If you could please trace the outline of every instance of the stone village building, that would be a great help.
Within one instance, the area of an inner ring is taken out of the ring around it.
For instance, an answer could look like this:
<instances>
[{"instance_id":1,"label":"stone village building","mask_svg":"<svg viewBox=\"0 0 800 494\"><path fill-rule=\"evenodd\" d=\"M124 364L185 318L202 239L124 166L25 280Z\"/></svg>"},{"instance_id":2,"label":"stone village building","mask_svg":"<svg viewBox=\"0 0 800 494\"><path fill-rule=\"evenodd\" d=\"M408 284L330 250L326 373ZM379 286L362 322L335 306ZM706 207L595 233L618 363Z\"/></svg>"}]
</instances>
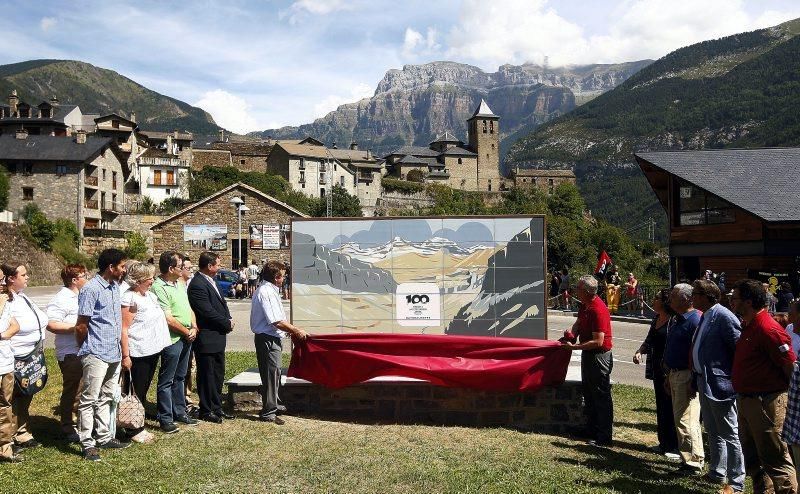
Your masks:
<instances>
[{"instance_id":1,"label":"stone village building","mask_svg":"<svg viewBox=\"0 0 800 494\"><path fill-rule=\"evenodd\" d=\"M516 167L511 173L511 179L514 187L521 189L531 189L536 187L548 193L552 193L556 187L562 183L569 183L574 185L576 182L576 177L573 171L569 170L528 169L523 169Z\"/></svg>"},{"instance_id":2,"label":"stone village building","mask_svg":"<svg viewBox=\"0 0 800 494\"><path fill-rule=\"evenodd\" d=\"M30 135L24 130L18 130L13 135L0 135L0 163L8 169L10 181L8 209L18 215L27 204L35 203L49 219L64 218L73 222L80 232L85 228L111 228L119 214L123 211L123 193L125 157L110 137L88 136L81 130L72 137L54 137L47 135Z\"/></svg>"},{"instance_id":3,"label":"stone village building","mask_svg":"<svg viewBox=\"0 0 800 494\"><path fill-rule=\"evenodd\" d=\"M288 235L286 228L292 217L305 217L304 214L288 205L243 183L235 183L157 223L151 227L153 238L153 248L156 253L168 250L173 250L186 254L196 263L200 253L210 249L220 255L222 264L226 268L235 268L239 262L239 223L237 209L229 201L235 197L242 199L249 210L242 215L241 226L242 261L246 263L253 261L260 264L264 259L289 261L290 253L288 246L289 237L281 237L284 247L277 249L250 249L249 245L251 225L284 225L284 230L280 235ZM198 231L204 228L217 232L213 240L206 242L185 238L185 232L193 229Z\"/></svg>"},{"instance_id":4,"label":"stone village building","mask_svg":"<svg viewBox=\"0 0 800 494\"><path fill-rule=\"evenodd\" d=\"M382 191L383 162L372 155L371 150L359 150L357 143L352 143L349 149L328 148L314 138L307 138L300 141L279 141L275 143L268 159L267 171L272 174L280 175L288 181L293 189L315 198L324 197L332 185L340 185L350 194L358 198L365 216L372 216L378 199Z\"/></svg>"},{"instance_id":5,"label":"stone village building","mask_svg":"<svg viewBox=\"0 0 800 494\"><path fill-rule=\"evenodd\" d=\"M505 182L499 172L499 143L500 139L499 118L482 99L479 106L467 121L468 133L468 143L466 144L447 132L440 136L426 147L414 146L403 146L386 156L386 165L391 175L404 180L408 180L408 173L413 170L418 170L425 182L440 183L456 189L493 192L505 189Z\"/></svg>"}]
</instances>

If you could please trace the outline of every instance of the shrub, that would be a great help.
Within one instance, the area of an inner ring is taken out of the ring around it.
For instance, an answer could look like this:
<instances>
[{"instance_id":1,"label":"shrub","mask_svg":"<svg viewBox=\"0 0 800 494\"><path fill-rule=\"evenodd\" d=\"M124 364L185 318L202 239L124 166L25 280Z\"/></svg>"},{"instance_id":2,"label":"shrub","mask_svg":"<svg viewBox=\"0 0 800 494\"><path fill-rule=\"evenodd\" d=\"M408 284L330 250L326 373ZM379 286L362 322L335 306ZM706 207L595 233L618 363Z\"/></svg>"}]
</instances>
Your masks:
<instances>
[{"instance_id":1,"label":"shrub","mask_svg":"<svg viewBox=\"0 0 800 494\"><path fill-rule=\"evenodd\" d=\"M423 183L425 178L425 174L420 170L414 169L409 171L407 175L407 180L410 182Z\"/></svg>"},{"instance_id":2,"label":"shrub","mask_svg":"<svg viewBox=\"0 0 800 494\"><path fill-rule=\"evenodd\" d=\"M35 203L30 203L25 206L22 213L23 218L30 231L32 237L37 246L43 250L50 250L52 242L56 236L56 231L54 223L50 222Z\"/></svg>"},{"instance_id":3,"label":"shrub","mask_svg":"<svg viewBox=\"0 0 800 494\"><path fill-rule=\"evenodd\" d=\"M128 258L142 261L146 259L148 252L145 239L139 232L128 232L124 235L127 242L127 247L125 248L125 252Z\"/></svg>"},{"instance_id":4,"label":"shrub","mask_svg":"<svg viewBox=\"0 0 800 494\"><path fill-rule=\"evenodd\" d=\"M4 166L0 166L0 211L5 210L8 206L9 195L10 181L6 170Z\"/></svg>"},{"instance_id":5,"label":"shrub","mask_svg":"<svg viewBox=\"0 0 800 494\"><path fill-rule=\"evenodd\" d=\"M425 190L425 186L418 183L387 177L382 178L382 186L385 191L390 192L398 192L404 194L414 194L419 193Z\"/></svg>"}]
</instances>

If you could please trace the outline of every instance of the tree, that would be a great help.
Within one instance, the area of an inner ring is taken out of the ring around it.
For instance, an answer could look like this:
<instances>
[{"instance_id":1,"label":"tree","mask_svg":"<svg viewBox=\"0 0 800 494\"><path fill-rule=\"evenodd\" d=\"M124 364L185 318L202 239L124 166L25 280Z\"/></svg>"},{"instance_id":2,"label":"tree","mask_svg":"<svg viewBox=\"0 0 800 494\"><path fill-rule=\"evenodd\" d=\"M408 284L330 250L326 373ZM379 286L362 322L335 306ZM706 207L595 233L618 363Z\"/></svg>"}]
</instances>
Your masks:
<instances>
[{"instance_id":1,"label":"tree","mask_svg":"<svg viewBox=\"0 0 800 494\"><path fill-rule=\"evenodd\" d=\"M48 220L44 213L43 214L36 203L30 203L23 208L22 216L37 246L43 250L50 250L52 242L56 236L56 229L54 224Z\"/></svg>"},{"instance_id":2,"label":"tree","mask_svg":"<svg viewBox=\"0 0 800 494\"><path fill-rule=\"evenodd\" d=\"M529 190L514 187L503 196L503 200L498 212L500 214L545 214L548 212L547 197L539 188L533 188Z\"/></svg>"},{"instance_id":3,"label":"tree","mask_svg":"<svg viewBox=\"0 0 800 494\"><path fill-rule=\"evenodd\" d=\"M425 178L425 174L421 170L417 169L411 169L407 174L407 180L411 182L423 183Z\"/></svg>"},{"instance_id":4,"label":"tree","mask_svg":"<svg viewBox=\"0 0 800 494\"><path fill-rule=\"evenodd\" d=\"M127 242L127 246L125 249L126 256L130 259L140 260L141 261L147 259L147 251L146 240L140 233L133 231L125 233L125 238Z\"/></svg>"},{"instance_id":5,"label":"tree","mask_svg":"<svg viewBox=\"0 0 800 494\"><path fill-rule=\"evenodd\" d=\"M574 184L563 182L554 189L547 201L548 207L552 215L565 217L575 221L579 221L583 218L583 214L585 209L585 203L578 189Z\"/></svg>"},{"instance_id":6,"label":"tree","mask_svg":"<svg viewBox=\"0 0 800 494\"><path fill-rule=\"evenodd\" d=\"M7 172L4 166L0 166L0 211L5 210L8 206L9 196L10 180L8 176Z\"/></svg>"},{"instance_id":7,"label":"tree","mask_svg":"<svg viewBox=\"0 0 800 494\"><path fill-rule=\"evenodd\" d=\"M361 205L359 199L355 196L348 193L341 185L337 184L332 187L332 216L337 217L359 217L363 216ZM327 212L327 203L325 197L317 202L313 215L317 217L325 217Z\"/></svg>"}]
</instances>

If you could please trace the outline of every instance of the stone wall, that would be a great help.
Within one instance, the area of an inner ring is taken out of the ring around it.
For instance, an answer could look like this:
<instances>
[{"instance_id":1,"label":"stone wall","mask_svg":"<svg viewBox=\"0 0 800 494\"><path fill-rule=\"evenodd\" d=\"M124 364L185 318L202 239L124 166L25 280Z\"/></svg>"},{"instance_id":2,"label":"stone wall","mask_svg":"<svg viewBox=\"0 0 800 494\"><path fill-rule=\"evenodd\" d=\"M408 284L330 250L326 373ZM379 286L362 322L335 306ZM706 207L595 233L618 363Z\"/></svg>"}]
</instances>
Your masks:
<instances>
[{"instance_id":1,"label":"stone wall","mask_svg":"<svg viewBox=\"0 0 800 494\"><path fill-rule=\"evenodd\" d=\"M8 223L0 223L0 262L12 260L25 263L31 273L30 286L61 285L61 280L59 274L63 266L61 260L53 254L39 250L36 246L21 234L18 227L14 224Z\"/></svg>"},{"instance_id":2,"label":"stone wall","mask_svg":"<svg viewBox=\"0 0 800 494\"><path fill-rule=\"evenodd\" d=\"M50 221L62 218L71 221L78 227L83 227L78 223L79 201L80 177L84 165L72 163L68 164L43 161L32 163L34 172L29 174L23 173L22 165L13 165L15 172L9 175L10 181L8 210L12 211L18 219L22 210L28 203L35 203ZM24 199L23 188L31 188L33 193L32 200ZM66 165L65 174L59 174L57 169L58 165Z\"/></svg>"},{"instance_id":3,"label":"stone wall","mask_svg":"<svg viewBox=\"0 0 800 494\"><path fill-rule=\"evenodd\" d=\"M124 249L128 246L124 236L124 232L134 231L140 233L145 239L149 254L154 253L153 234L151 227L155 224L169 217L165 215L152 215L125 213L118 216L115 220L113 226L113 232L106 236L86 236L82 237L81 251L90 256L96 256L101 251L106 248L117 248Z\"/></svg>"},{"instance_id":4,"label":"stone wall","mask_svg":"<svg viewBox=\"0 0 800 494\"><path fill-rule=\"evenodd\" d=\"M249 224L289 224L294 213L248 188L236 187L227 192L193 208L161 225L152 228L154 253L172 250L187 254L196 263L200 253L205 250L200 246L193 246L191 242L183 242L183 225L227 225L227 245L225 249L215 252L221 256L222 265L226 268L233 268L233 244L238 242L238 219L236 210L229 202L232 197L242 197L250 210L242 216L242 241L247 249ZM289 261L290 253L288 248L278 250L254 250L248 253L248 260L255 260L258 264L263 259Z\"/></svg>"},{"instance_id":5,"label":"stone wall","mask_svg":"<svg viewBox=\"0 0 800 494\"><path fill-rule=\"evenodd\" d=\"M546 387L534 393L506 393L434 386L424 381L373 381L341 389L335 390L297 380L289 380L281 390L281 400L293 413L329 416L360 420L378 420L402 423L489 427L494 426L511 427L528 431L563 433L583 426L581 382L567 381L559 387ZM259 411L261 406L260 396L254 387L244 388L229 384L229 406L236 410Z\"/></svg>"}]
</instances>

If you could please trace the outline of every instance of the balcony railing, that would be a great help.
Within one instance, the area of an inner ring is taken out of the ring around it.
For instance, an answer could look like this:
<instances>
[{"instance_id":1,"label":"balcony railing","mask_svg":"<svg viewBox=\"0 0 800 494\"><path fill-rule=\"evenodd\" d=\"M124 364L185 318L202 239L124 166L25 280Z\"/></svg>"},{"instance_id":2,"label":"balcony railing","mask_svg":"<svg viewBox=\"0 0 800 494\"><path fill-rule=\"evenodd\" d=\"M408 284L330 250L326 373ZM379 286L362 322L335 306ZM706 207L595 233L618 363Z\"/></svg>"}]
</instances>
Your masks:
<instances>
[{"instance_id":1,"label":"balcony railing","mask_svg":"<svg viewBox=\"0 0 800 494\"><path fill-rule=\"evenodd\" d=\"M111 212L118 213L122 212L123 208L122 204L118 202L106 201L102 206L102 212Z\"/></svg>"},{"instance_id":2,"label":"balcony railing","mask_svg":"<svg viewBox=\"0 0 800 494\"><path fill-rule=\"evenodd\" d=\"M98 200L85 199L84 202L84 207L88 209L99 209Z\"/></svg>"},{"instance_id":3,"label":"balcony railing","mask_svg":"<svg viewBox=\"0 0 800 494\"><path fill-rule=\"evenodd\" d=\"M98 186L98 177L96 176L85 176L85 184L87 185L94 186Z\"/></svg>"},{"instance_id":4,"label":"balcony railing","mask_svg":"<svg viewBox=\"0 0 800 494\"><path fill-rule=\"evenodd\" d=\"M323 185L327 183L327 179L326 175L322 174L321 174L319 178L319 184Z\"/></svg>"},{"instance_id":5,"label":"balcony railing","mask_svg":"<svg viewBox=\"0 0 800 494\"><path fill-rule=\"evenodd\" d=\"M369 182L373 181L373 177L372 173L359 173L358 176L358 180L362 182Z\"/></svg>"},{"instance_id":6,"label":"balcony railing","mask_svg":"<svg viewBox=\"0 0 800 494\"><path fill-rule=\"evenodd\" d=\"M157 181L151 177L148 181L148 185L155 186L177 186L179 181L178 181L177 177L171 180L166 179L162 179Z\"/></svg>"},{"instance_id":7,"label":"balcony railing","mask_svg":"<svg viewBox=\"0 0 800 494\"><path fill-rule=\"evenodd\" d=\"M189 167L189 161L176 158L166 158L158 157L160 158L150 157L140 157L138 161L140 165L158 166L181 167Z\"/></svg>"}]
</instances>

